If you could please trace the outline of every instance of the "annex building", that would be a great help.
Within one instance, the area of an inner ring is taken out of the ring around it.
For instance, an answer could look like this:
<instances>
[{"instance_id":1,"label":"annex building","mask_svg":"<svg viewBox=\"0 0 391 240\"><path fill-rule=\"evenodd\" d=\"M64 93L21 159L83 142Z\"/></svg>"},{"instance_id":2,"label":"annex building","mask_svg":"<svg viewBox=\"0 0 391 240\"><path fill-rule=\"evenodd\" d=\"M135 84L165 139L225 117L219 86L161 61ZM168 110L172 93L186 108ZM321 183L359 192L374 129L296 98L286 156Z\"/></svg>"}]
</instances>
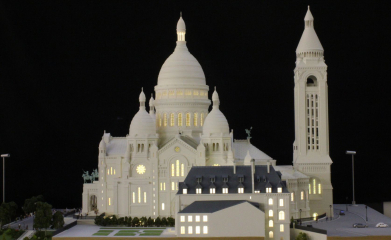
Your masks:
<instances>
[{"instance_id":1,"label":"annex building","mask_svg":"<svg viewBox=\"0 0 391 240\"><path fill-rule=\"evenodd\" d=\"M299 218L301 208L301 217L313 217L330 212L330 206L333 202L330 166L332 161L329 155L329 140L327 66L324 59L324 50L314 29L314 19L309 9L304 19L305 27L296 51L296 67L294 71L295 140L293 144L293 165L281 166L276 164L276 160L264 153L248 140L237 140L229 126L228 121L219 108L221 102L216 89L211 90L207 83L201 65L189 51L185 40L186 30L185 23L182 17L177 21L177 46L161 67L155 88L155 98L149 98L149 113L146 108L147 99L142 89L139 98L139 110L132 119L128 134L123 137L115 137L105 132L100 143L98 160L99 180L83 184L83 213L91 213L96 209L109 215L147 217L183 216L188 219L188 214L195 214L194 218L208 215L211 222L217 212L212 201L222 201L236 209L253 212L255 218L263 217L265 238L273 235L288 239L282 229L287 233L290 217ZM185 235L189 233L189 226L194 231L203 231L205 225L194 225L184 222L175 229L180 232L183 228ZM192 206L205 200L206 212L195 213ZM219 230L208 228L207 234L215 232L217 237ZM270 228L270 209L275 218ZM282 210L285 217L279 219L279 215ZM269 198L273 201L275 205L269 205ZM279 207L280 199L284 200L283 205ZM250 210L257 207L259 211ZM177 224L182 223L177 219Z\"/></svg>"}]
</instances>

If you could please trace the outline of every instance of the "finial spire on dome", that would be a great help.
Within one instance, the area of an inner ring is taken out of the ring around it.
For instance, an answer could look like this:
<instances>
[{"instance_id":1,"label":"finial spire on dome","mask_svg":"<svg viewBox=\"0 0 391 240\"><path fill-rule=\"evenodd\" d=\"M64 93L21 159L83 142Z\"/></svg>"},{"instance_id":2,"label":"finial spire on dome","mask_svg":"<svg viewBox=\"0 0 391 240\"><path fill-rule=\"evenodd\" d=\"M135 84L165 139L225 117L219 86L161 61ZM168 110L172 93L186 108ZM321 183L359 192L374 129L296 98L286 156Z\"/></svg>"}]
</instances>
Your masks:
<instances>
[{"instance_id":1,"label":"finial spire on dome","mask_svg":"<svg viewBox=\"0 0 391 240\"><path fill-rule=\"evenodd\" d=\"M145 109L145 105L146 97L143 91L143 87L141 90L140 96L139 94L140 109Z\"/></svg>"},{"instance_id":2,"label":"finial spire on dome","mask_svg":"<svg viewBox=\"0 0 391 240\"><path fill-rule=\"evenodd\" d=\"M316 51L323 51L323 48L316 33L314 29L314 18L308 6L308 9L304 19L305 23L305 28L303 34L301 38L298 46L296 50L297 53L307 52Z\"/></svg>"},{"instance_id":3,"label":"finial spire on dome","mask_svg":"<svg viewBox=\"0 0 391 240\"><path fill-rule=\"evenodd\" d=\"M216 89L216 85L215 88L215 89L212 95L213 107L214 108L219 108L220 103L219 98L219 96Z\"/></svg>"},{"instance_id":4,"label":"finial spire on dome","mask_svg":"<svg viewBox=\"0 0 391 240\"><path fill-rule=\"evenodd\" d=\"M180 19L178 20L177 27L177 31L178 41L185 41L186 28L185 23L182 17L182 12L180 12Z\"/></svg>"},{"instance_id":5,"label":"finial spire on dome","mask_svg":"<svg viewBox=\"0 0 391 240\"><path fill-rule=\"evenodd\" d=\"M150 113L152 116L154 113L154 102L153 93L151 93L151 97L149 101Z\"/></svg>"}]
</instances>

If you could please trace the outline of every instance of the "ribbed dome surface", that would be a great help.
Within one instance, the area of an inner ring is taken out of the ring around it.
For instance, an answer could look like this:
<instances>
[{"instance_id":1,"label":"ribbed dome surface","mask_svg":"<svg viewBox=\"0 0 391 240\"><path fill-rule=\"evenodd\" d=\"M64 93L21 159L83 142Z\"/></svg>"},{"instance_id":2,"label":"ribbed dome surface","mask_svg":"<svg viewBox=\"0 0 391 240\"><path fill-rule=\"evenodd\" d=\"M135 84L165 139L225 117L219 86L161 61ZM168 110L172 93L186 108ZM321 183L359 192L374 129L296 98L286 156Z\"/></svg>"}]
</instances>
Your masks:
<instances>
[{"instance_id":1,"label":"ribbed dome surface","mask_svg":"<svg viewBox=\"0 0 391 240\"><path fill-rule=\"evenodd\" d=\"M133 118L130 125L129 135L131 135L131 136L135 134L141 135L142 134L156 134L156 127L154 119L150 116L145 109L140 109L137 113Z\"/></svg>"},{"instance_id":2,"label":"ribbed dome surface","mask_svg":"<svg viewBox=\"0 0 391 240\"><path fill-rule=\"evenodd\" d=\"M215 133L229 133L229 127L228 122L226 118L223 113L218 109L220 108L213 108L213 109L207 116L204 123L203 130L203 134L210 135L208 134Z\"/></svg>"},{"instance_id":3,"label":"ribbed dome surface","mask_svg":"<svg viewBox=\"0 0 391 240\"><path fill-rule=\"evenodd\" d=\"M206 83L205 76L201 66L194 56L190 54L186 46L186 42L182 42L178 41L175 50L168 58L163 65L160 71L158 78L158 85L184 84L200 84L205 85Z\"/></svg>"}]
</instances>

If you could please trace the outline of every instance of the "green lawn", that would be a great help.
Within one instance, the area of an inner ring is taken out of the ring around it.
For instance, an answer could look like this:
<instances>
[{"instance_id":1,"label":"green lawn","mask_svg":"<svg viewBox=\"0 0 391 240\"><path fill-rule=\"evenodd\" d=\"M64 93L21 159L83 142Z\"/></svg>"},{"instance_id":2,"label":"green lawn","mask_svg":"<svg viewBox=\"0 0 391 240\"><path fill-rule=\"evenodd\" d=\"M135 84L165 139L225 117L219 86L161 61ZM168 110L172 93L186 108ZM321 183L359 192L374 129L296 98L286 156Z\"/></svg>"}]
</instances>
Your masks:
<instances>
[{"instance_id":1,"label":"green lawn","mask_svg":"<svg viewBox=\"0 0 391 240\"><path fill-rule=\"evenodd\" d=\"M162 230L144 230L145 233L152 232L158 233L158 232L162 233L164 231Z\"/></svg>"},{"instance_id":2,"label":"green lawn","mask_svg":"<svg viewBox=\"0 0 391 240\"><path fill-rule=\"evenodd\" d=\"M139 232L139 230L135 230L131 229L133 230L121 230L118 232Z\"/></svg>"},{"instance_id":3,"label":"green lawn","mask_svg":"<svg viewBox=\"0 0 391 240\"><path fill-rule=\"evenodd\" d=\"M93 234L93 235L98 236L108 236L111 232L112 234L113 230L99 230L98 232Z\"/></svg>"},{"instance_id":4,"label":"green lawn","mask_svg":"<svg viewBox=\"0 0 391 240\"><path fill-rule=\"evenodd\" d=\"M109 229L114 230L123 229L127 229L142 230L157 229L163 230L167 228L164 227L154 227L152 228L148 227L142 228L144 227L139 228L141 227L102 227L99 229Z\"/></svg>"},{"instance_id":5,"label":"green lawn","mask_svg":"<svg viewBox=\"0 0 391 240\"><path fill-rule=\"evenodd\" d=\"M162 232L148 232L146 233L141 233L140 236L160 236Z\"/></svg>"},{"instance_id":6,"label":"green lawn","mask_svg":"<svg viewBox=\"0 0 391 240\"><path fill-rule=\"evenodd\" d=\"M119 232L114 235L115 236L134 236L137 234L134 232Z\"/></svg>"}]
</instances>

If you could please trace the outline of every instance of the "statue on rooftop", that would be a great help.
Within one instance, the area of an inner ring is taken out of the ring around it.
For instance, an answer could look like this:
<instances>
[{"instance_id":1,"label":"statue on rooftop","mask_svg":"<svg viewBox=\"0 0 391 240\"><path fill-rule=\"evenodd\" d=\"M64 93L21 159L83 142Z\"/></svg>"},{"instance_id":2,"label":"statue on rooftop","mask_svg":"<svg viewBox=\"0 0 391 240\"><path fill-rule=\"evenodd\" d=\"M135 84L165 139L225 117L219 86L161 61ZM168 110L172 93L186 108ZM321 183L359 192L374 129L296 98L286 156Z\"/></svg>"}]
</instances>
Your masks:
<instances>
[{"instance_id":1,"label":"statue on rooftop","mask_svg":"<svg viewBox=\"0 0 391 240\"><path fill-rule=\"evenodd\" d=\"M245 129L245 133L246 132L248 136L247 135L247 140L249 140L253 137L251 137L251 133L252 127L249 128L251 129Z\"/></svg>"}]
</instances>

